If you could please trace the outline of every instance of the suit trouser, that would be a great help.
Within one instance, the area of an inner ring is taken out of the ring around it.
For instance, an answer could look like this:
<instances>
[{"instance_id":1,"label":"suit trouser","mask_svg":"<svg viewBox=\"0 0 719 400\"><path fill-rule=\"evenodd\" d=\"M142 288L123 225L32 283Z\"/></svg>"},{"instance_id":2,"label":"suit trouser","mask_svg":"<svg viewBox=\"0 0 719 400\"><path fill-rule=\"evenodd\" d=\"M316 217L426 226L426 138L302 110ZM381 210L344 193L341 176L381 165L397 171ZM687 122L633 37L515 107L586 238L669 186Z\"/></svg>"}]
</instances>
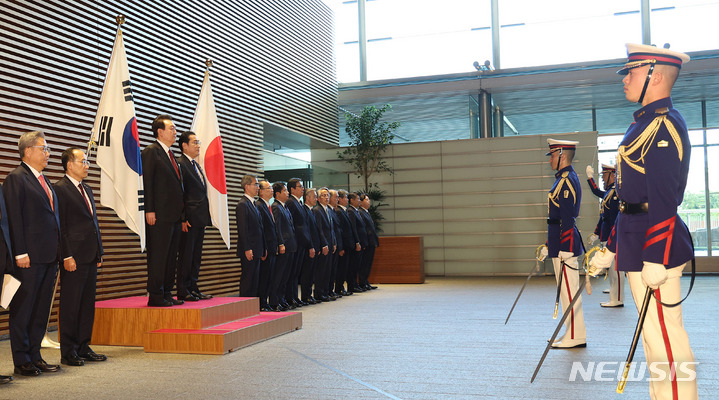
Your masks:
<instances>
[{"instance_id":1,"label":"suit trouser","mask_svg":"<svg viewBox=\"0 0 719 400\"><path fill-rule=\"evenodd\" d=\"M289 276L284 294L285 301L290 302L295 299L299 299L298 292L300 274L304 260L304 256L308 253L308 249L303 248L298 246L298 248L292 261L288 262Z\"/></svg>"},{"instance_id":2,"label":"suit trouser","mask_svg":"<svg viewBox=\"0 0 719 400\"><path fill-rule=\"evenodd\" d=\"M360 286L369 284L368 278L370 274L375 252L376 247L372 246L368 246L364 251L362 259L361 265L358 271L358 279Z\"/></svg>"},{"instance_id":3,"label":"suit trouser","mask_svg":"<svg viewBox=\"0 0 719 400\"><path fill-rule=\"evenodd\" d=\"M52 301L54 287L57 270L57 262L53 263L31 263L30 268L22 268L16 267L13 275L22 283L12 300L10 305L9 322L11 345L14 365L19 366L29 362L36 361L42 358L40 352L42 340L45 334Z\"/></svg>"},{"instance_id":4,"label":"suit trouser","mask_svg":"<svg viewBox=\"0 0 719 400\"><path fill-rule=\"evenodd\" d=\"M261 256L253 254L253 260L248 260L245 256L245 252L241 250L241 256L240 256L242 271L240 279L239 292L239 297L259 297L259 285Z\"/></svg>"},{"instance_id":5,"label":"suit trouser","mask_svg":"<svg viewBox=\"0 0 719 400\"><path fill-rule=\"evenodd\" d=\"M344 282L346 281L350 259L350 252L353 250L345 250L344 256L337 256L338 260L334 285L335 289L334 288L335 292L340 293L344 288Z\"/></svg>"},{"instance_id":6,"label":"suit trouser","mask_svg":"<svg viewBox=\"0 0 719 400\"><path fill-rule=\"evenodd\" d=\"M177 292L178 296L185 296L194 291L199 292L198 282L201 263L205 231L205 227L189 227L187 232L181 232L180 239L177 278Z\"/></svg>"},{"instance_id":7,"label":"suit trouser","mask_svg":"<svg viewBox=\"0 0 719 400\"><path fill-rule=\"evenodd\" d=\"M308 250L306 251L302 258L303 262L302 262L300 274L301 298L303 300L307 299L312 296L312 288L314 281L314 272L320 257L325 257L316 252L314 257L310 258Z\"/></svg>"},{"instance_id":8,"label":"suit trouser","mask_svg":"<svg viewBox=\"0 0 719 400\"><path fill-rule=\"evenodd\" d=\"M352 291L352 289L358 285L357 276L358 278L358 271L362 264L363 255L363 251L354 251L354 250L350 252L350 259L348 271L347 275L347 279L348 291Z\"/></svg>"},{"instance_id":9,"label":"suit trouser","mask_svg":"<svg viewBox=\"0 0 719 400\"><path fill-rule=\"evenodd\" d=\"M270 277L270 282L268 294L269 300L269 305L274 307L279 305L284 299L284 294L289 276L288 271L289 267L289 263L294 262L295 253L285 253L276 255L274 270Z\"/></svg>"},{"instance_id":10,"label":"suit trouser","mask_svg":"<svg viewBox=\"0 0 719 400\"><path fill-rule=\"evenodd\" d=\"M666 304L673 304L681 300L681 289L680 278L685 264L678 267L668 269L668 280L656 290L651 298L641 335L648 369L651 373L650 390L650 398L655 399L673 399L689 400L698 398L694 356L691 349L687 333L684 328L681 306L671 307L665 307L655 301L657 299ZM641 309L646 289L641 277L641 272L627 272L629 283L637 309ZM675 375L669 370L672 365Z\"/></svg>"},{"instance_id":11,"label":"suit trouser","mask_svg":"<svg viewBox=\"0 0 719 400\"><path fill-rule=\"evenodd\" d=\"M76 271L68 271L60 267L61 284L59 314L59 328L60 334L61 356L66 357L75 354L86 354L90 349L89 345L92 335L95 312L95 304L97 273L97 261L85 264L78 264Z\"/></svg>"},{"instance_id":12,"label":"suit trouser","mask_svg":"<svg viewBox=\"0 0 719 400\"><path fill-rule=\"evenodd\" d=\"M267 257L264 260L260 262L259 272L258 295L261 308L268 305L268 299L271 279L275 272L276 261L277 255L268 253Z\"/></svg>"},{"instance_id":13,"label":"suit trouser","mask_svg":"<svg viewBox=\"0 0 719 400\"><path fill-rule=\"evenodd\" d=\"M314 297L317 298L327 296L329 291L329 274L331 266L332 255L329 251L327 255L320 254L316 259L313 276L314 286ZM303 294L304 292L304 285L303 287Z\"/></svg>"},{"instance_id":14,"label":"suit trouser","mask_svg":"<svg viewBox=\"0 0 719 400\"><path fill-rule=\"evenodd\" d=\"M156 221L155 225L146 224L147 242L147 254L148 274L147 289L151 301L156 302L171 298L177 264L178 250L181 229L181 225L179 221L175 222Z\"/></svg>"},{"instance_id":15,"label":"suit trouser","mask_svg":"<svg viewBox=\"0 0 719 400\"><path fill-rule=\"evenodd\" d=\"M338 264L339 254L339 250L336 250L334 253L329 255L330 257L326 287L327 289L327 295L331 292L335 292L334 287L334 283L336 280L336 276Z\"/></svg>"},{"instance_id":16,"label":"suit trouser","mask_svg":"<svg viewBox=\"0 0 719 400\"><path fill-rule=\"evenodd\" d=\"M562 268L562 264L559 258L552 258L556 279L559 283L559 277L562 273L560 300L563 313L575 295L582 295L578 292L580 275L578 269L578 264L577 257L572 257L564 261L568 266ZM583 315L582 298L578 299L565 322L565 332L563 336L559 341L566 339L586 339L586 330Z\"/></svg>"}]
</instances>

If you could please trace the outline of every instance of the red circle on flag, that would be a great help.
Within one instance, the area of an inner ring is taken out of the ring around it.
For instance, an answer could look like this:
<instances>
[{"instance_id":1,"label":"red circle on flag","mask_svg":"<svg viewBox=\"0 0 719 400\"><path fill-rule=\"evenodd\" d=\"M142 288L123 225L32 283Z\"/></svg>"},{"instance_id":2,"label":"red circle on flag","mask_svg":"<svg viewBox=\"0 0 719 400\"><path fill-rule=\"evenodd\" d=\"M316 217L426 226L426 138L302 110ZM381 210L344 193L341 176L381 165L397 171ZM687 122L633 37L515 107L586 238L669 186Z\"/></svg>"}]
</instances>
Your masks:
<instances>
[{"instance_id":1,"label":"red circle on flag","mask_svg":"<svg viewBox=\"0 0 719 400\"><path fill-rule=\"evenodd\" d=\"M204 160L205 172L210 185L222 194L227 194L227 191L225 175L225 165L221 138L218 136L212 140L205 151L205 158Z\"/></svg>"}]
</instances>

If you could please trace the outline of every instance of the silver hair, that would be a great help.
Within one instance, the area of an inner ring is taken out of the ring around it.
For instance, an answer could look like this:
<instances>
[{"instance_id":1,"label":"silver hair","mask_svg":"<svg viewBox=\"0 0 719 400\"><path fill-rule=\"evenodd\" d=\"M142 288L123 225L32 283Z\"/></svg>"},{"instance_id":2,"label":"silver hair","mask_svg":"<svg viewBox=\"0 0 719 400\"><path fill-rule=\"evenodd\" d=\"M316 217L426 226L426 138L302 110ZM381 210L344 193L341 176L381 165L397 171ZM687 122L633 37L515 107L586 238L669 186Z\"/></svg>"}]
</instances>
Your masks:
<instances>
[{"instance_id":1,"label":"silver hair","mask_svg":"<svg viewBox=\"0 0 719 400\"><path fill-rule=\"evenodd\" d=\"M23 159L25 155L25 150L29 147L35 146L38 140L41 138L45 139L45 135L42 131L36 130L38 131L30 131L25 133L19 138L18 143L18 148L19 154L21 159Z\"/></svg>"}]
</instances>

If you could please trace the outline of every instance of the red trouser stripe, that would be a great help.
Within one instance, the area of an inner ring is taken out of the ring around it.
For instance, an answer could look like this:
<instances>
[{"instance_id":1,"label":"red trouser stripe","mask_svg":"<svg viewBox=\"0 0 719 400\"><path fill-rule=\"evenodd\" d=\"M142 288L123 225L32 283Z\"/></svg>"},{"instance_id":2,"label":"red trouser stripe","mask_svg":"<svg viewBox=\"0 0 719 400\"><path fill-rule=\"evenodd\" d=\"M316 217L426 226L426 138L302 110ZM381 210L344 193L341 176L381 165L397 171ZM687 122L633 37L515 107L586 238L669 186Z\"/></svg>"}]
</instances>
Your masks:
<instances>
[{"instance_id":1,"label":"red trouser stripe","mask_svg":"<svg viewBox=\"0 0 719 400\"><path fill-rule=\"evenodd\" d=\"M674 362L673 355L665 322L663 312L663 306L659 303L661 300L661 296L660 289L656 289L654 293L656 300L657 312L664 343L670 368L670 378L672 385L673 400L678 400L678 390L676 376L676 367Z\"/></svg>"}]
</instances>

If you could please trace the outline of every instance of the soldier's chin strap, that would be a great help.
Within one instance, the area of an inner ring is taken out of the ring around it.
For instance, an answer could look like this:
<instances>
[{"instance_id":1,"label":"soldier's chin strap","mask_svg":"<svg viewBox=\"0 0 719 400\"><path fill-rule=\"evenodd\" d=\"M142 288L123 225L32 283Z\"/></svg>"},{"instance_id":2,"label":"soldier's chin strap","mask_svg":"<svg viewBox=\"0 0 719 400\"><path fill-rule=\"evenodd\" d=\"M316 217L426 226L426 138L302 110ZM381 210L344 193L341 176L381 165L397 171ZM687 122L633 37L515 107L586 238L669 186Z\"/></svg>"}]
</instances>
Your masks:
<instances>
[{"instance_id":1,"label":"soldier's chin strap","mask_svg":"<svg viewBox=\"0 0 719 400\"><path fill-rule=\"evenodd\" d=\"M654 67L655 64L651 64L649 69L641 95L638 101L638 103L642 103L646 93L650 81L653 73Z\"/></svg>"},{"instance_id":2,"label":"soldier's chin strap","mask_svg":"<svg viewBox=\"0 0 719 400\"><path fill-rule=\"evenodd\" d=\"M561 146L559 149L559 154L557 160L556 168L552 168L558 172L561 159L563 153L563 149Z\"/></svg>"}]
</instances>

